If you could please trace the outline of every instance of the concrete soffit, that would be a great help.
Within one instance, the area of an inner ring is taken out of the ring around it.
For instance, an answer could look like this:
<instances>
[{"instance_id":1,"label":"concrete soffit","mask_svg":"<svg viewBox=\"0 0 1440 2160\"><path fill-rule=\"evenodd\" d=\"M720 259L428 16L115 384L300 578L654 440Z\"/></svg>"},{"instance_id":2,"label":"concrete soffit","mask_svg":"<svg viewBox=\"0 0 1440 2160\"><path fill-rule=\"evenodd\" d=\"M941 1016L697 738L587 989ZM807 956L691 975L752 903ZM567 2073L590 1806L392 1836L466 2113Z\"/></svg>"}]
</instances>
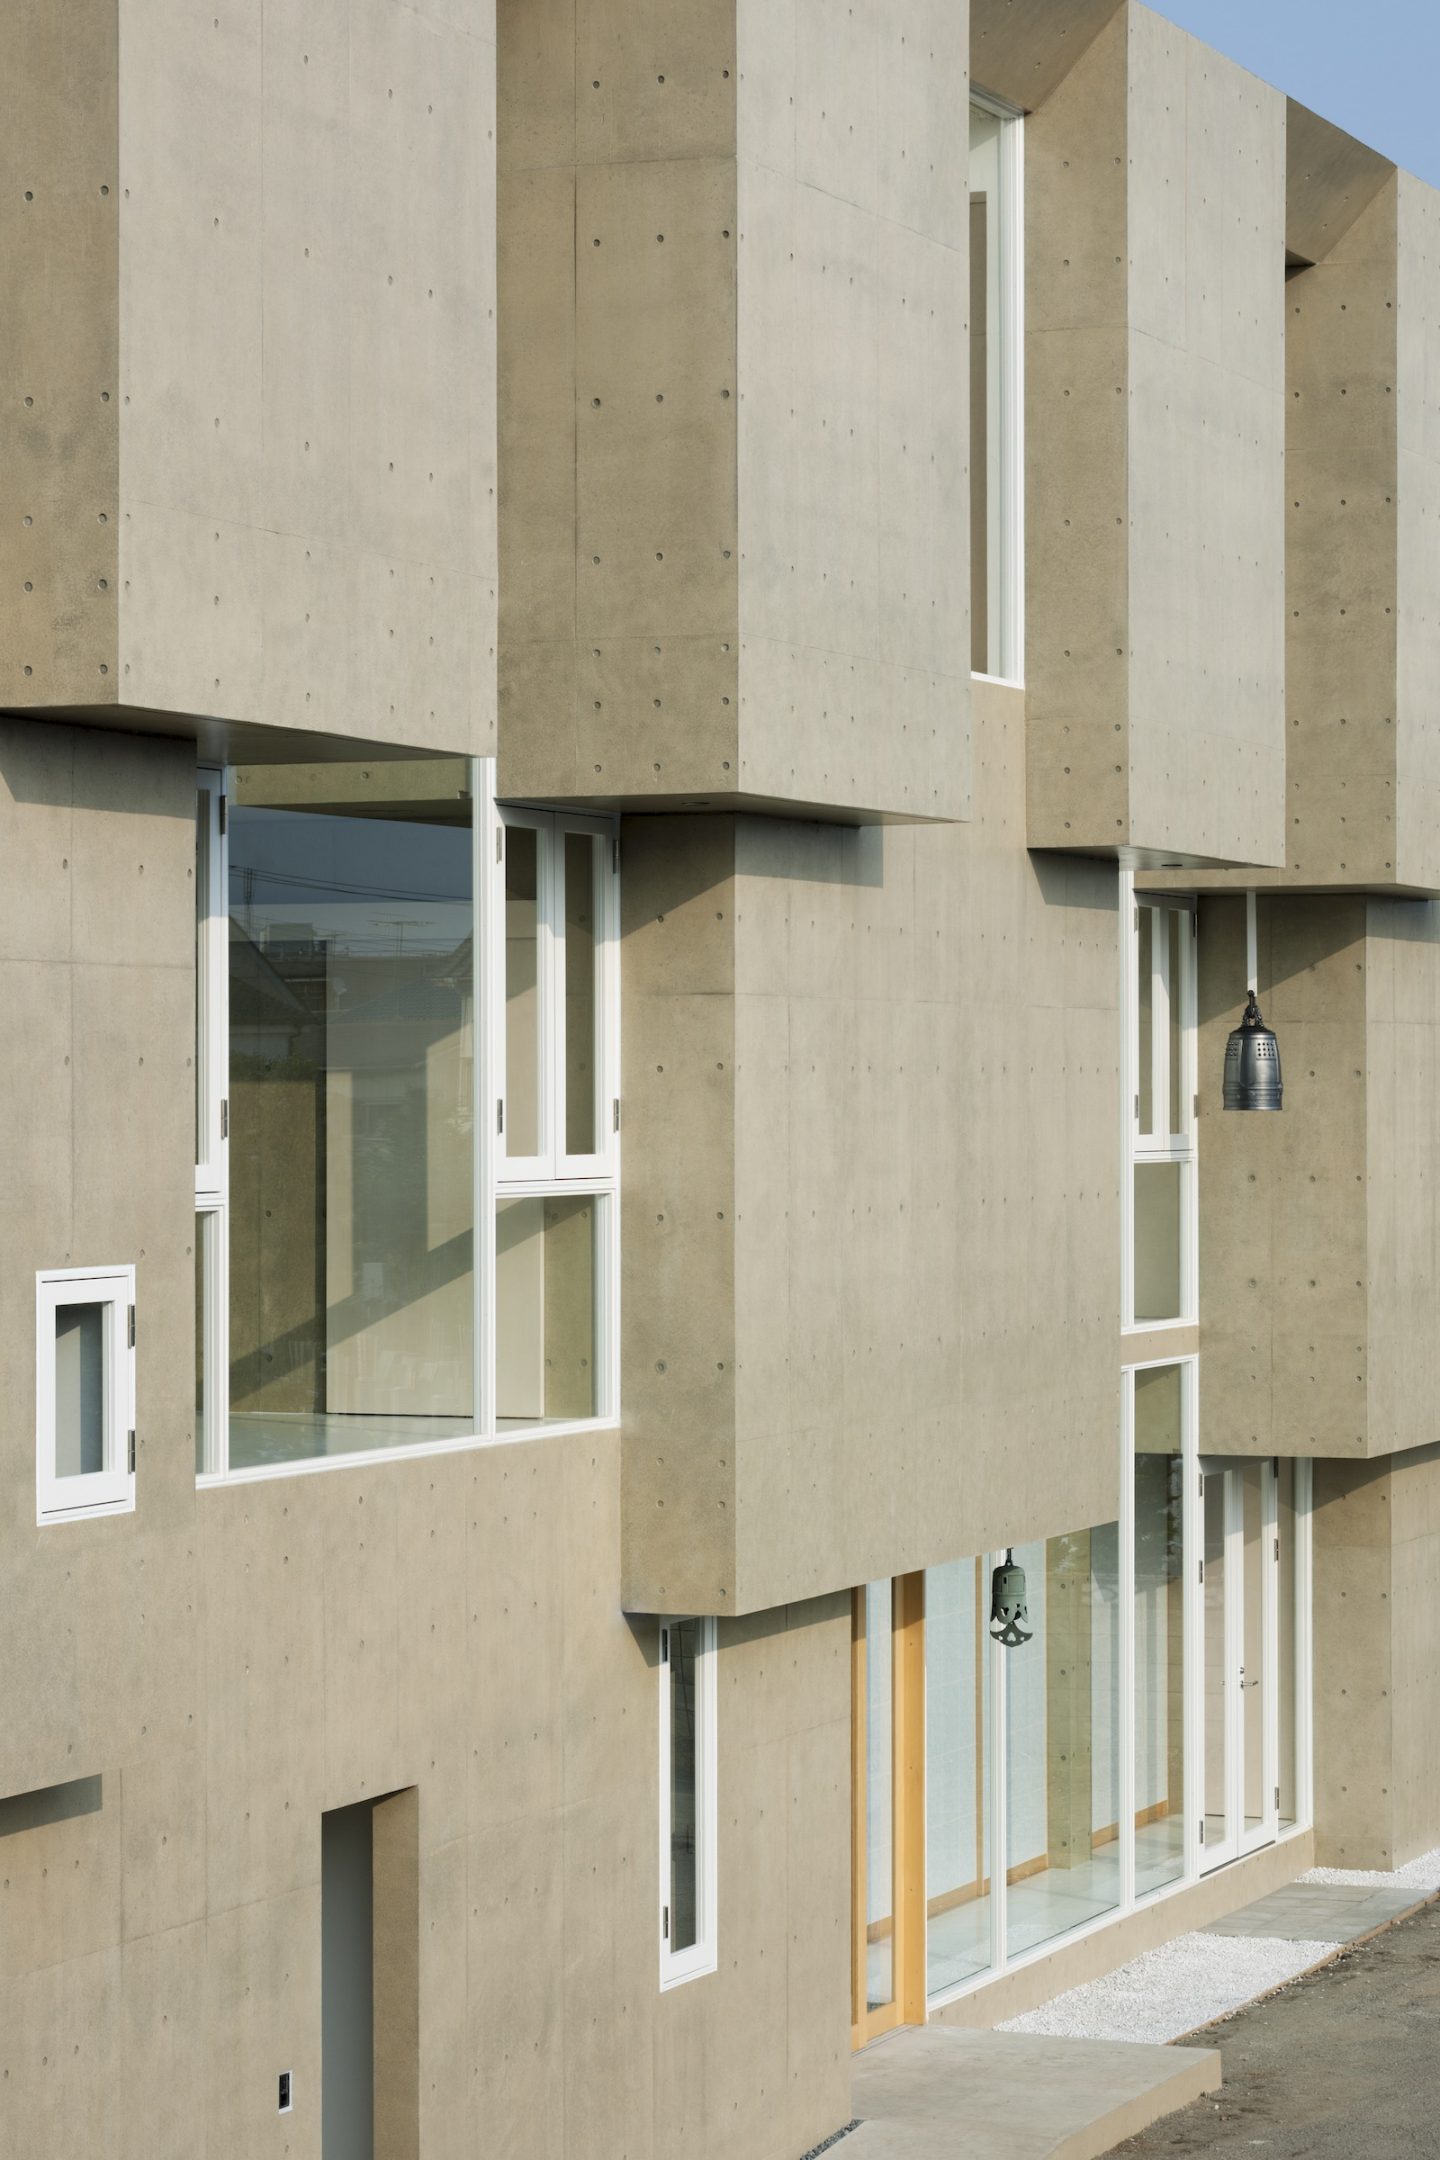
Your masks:
<instances>
[{"instance_id":1,"label":"concrete soffit","mask_svg":"<svg viewBox=\"0 0 1440 2160\"><path fill-rule=\"evenodd\" d=\"M1106 25L1127 4L1127 0L970 0L971 77L975 85L1025 110L1032 110L1047 99Z\"/></svg>"},{"instance_id":2,"label":"concrete soffit","mask_svg":"<svg viewBox=\"0 0 1440 2160\"><path fill-rule=\"evenodd\" d=\"M1287 99L1287 166L1286 247L1293 264L1315 264L1329 253L1397 170L1391 161L1292 99Z\"/></svg>"}]
</instances>

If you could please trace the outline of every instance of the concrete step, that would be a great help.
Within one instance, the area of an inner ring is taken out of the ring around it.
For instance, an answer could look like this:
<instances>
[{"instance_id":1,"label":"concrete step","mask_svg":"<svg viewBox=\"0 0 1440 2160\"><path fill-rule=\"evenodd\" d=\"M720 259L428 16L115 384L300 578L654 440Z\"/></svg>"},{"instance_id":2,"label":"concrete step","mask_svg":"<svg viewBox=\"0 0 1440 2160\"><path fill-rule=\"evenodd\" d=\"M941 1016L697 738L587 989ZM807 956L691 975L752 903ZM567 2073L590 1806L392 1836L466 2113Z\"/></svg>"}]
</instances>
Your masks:
<instances>
[{"instance_id":1,"label":"concrete step","mask_svg":"<svg viewBox=\"0 0 1440 2160\"><path fill-rule=\"evenodd\" d=\"M834 2147L834 2160L1029 2160L1090 2160L1221 2083L1219 2050L975 2031L931 2025L890 2034L855 2056L852 2107L860 2125Z\"/></svg>"}]
</instances>

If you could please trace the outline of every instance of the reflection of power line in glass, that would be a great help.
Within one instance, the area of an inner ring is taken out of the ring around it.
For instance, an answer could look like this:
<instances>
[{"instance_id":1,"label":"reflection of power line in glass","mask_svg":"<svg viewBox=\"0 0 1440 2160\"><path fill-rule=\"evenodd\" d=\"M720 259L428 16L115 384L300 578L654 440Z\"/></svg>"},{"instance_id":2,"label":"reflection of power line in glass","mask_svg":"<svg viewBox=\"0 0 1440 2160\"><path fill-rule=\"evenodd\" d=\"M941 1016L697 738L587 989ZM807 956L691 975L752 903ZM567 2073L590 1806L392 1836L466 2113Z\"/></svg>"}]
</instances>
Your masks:
<instances>
[{"instance_id":1,"label":"reflection of power line in glass","mask_svg":"<svg viewBox=\"0 0 1440 2160\"><path fill-rule=\"evenodd\" d=\"M411 903L430 902L466 904L470 897L468 890L460 889L449 892L396 888L375 884L351 884L339 879L310 877L232 861L229 869L232 880L238 879L248 901L253 901L257 884L303 890L337 896Z\"/></svg>"}]
</instances>

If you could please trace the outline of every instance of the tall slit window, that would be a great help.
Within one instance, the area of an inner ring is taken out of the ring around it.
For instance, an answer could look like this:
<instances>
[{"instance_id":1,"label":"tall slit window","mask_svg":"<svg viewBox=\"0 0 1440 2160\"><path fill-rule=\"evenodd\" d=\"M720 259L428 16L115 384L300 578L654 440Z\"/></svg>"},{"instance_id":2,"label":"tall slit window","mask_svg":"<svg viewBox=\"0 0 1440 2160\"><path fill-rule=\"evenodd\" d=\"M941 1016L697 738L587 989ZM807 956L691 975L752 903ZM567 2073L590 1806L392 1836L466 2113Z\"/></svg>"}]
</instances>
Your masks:
<instances>
[{"instance_id":1,"label":"tall slit window","mask_svg":"<svg viewBox=\"0 0 1440 2160\"><path fill-rule=\"evenodd\" d=\"M1128 1251L1126 1324L1139 1329L1194 1319L1196 1310L1195 912L1191 901L1147 896L1136 897L1131 908L1128 1045L1132 1087L1131 1141L1127 1209Z\"/></svg>"},{"instance_id":2,"label":"tall slit window","mask_svg":"<svg viewBox=\"0 0 1440 2160\"><path fill-rule=\"evenodd\" d=\"M976 97L970 105L970 336L971 666L975 673L1012 680L1023 678L1023 295L1022 118L996 101Z\"/></svg>"},{"instance_id":3,"label":"tall slit window","mask_svg":"<svg viewBox=\"0 0 1440 2160\"><path fill-rule=\"evenodd\" d=\"M501 813L497 968L503 988L504 1039L495 1112L497 1183L495 1210L495 1410L499 1429L572 1422L605 1414L613 1396L614 1347L605 1324L616 1263L619 1096L615 1012L616 850L613 827L603 821L506 807Z\"/></svg>"},{"instance_id":4,"label":"tall slit window","mask_svg":"<svg viewBox=\"0 0 1440 2160\"><path fill-rule=\"evenodd\" d=\"M717 1850L716 1846L717 1766L716 1624L712 1618L684 1618L663 1622L660 1629L660 1950L662 1988L716 1969Z\"/></svg>"}]
</instances>

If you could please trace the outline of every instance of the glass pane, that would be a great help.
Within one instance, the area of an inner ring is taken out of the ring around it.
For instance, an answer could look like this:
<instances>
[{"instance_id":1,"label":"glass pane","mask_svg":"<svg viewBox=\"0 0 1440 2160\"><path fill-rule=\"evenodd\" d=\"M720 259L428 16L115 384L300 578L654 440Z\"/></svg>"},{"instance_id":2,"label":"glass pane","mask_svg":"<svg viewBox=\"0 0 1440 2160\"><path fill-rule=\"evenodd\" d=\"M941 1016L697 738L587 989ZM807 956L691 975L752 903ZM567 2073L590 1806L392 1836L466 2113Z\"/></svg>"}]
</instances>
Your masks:
<instances>
[{"instance_id":1,"label":"glass pane","mask_svg":"<svg viewBox=\"0 0 1440 2160\"><path fill-rule=\"evenodd\" d=\"M548 1195L501 1199L497 1205L496 1272L496 1402L499 1427L589 1418L599 1414L596 1327L596 1239L604 1203L595 1196Z\"/></svg>"},{"instance_id":2,"label":"glass pane","mask_svg":"<svg viewBox=\"0 0 1440 2160\"><path fill-rule=\"evenodd\" d=\"M197 1475L206 1470L207 1435L207 1371L206 1338L207 1283L209 1272L208 1232L209 1218L200 1215L196 1218L195 1251L195 1415L194 1438L195 1464Z\"/></svg>"},{"instance_id":3,"label":"glass pane","mask_svg":"<svg viewBox=\"0 0 1440 2160\"><path fill-rule=\"evenodd\" d=\"M1015 1560L1025 1569L1031 1640L1004 1653L1006 1692L1007 1947L1010 1957L1020 1956L1115 1907L1120 1896L1118 1701L1119 1659L1118 1524L1111 1524L1015 1549Z\"/></svg>"},{"instance_id":4,"label":"glass pane","mask_svg":"<svg viewBox=\"0 0 1440 2160\"><path fill-rule=\"evenodd\" d=\"M473 1118L474 1024L471 808L465 762L441 761L240 769L232 795L229 910L231 1163L230 1265L231 1461L233 1467L466 1436L474 1430Z\"/></svg>"},{"instance_id":5,"label":"glass pane","mask_svg":"<svg viewBox=\"0 0 1440 2160\"><path fill-rule=\"evenodd\" d=\"M506 1150L510 1156L535 1156L540 1150L541 1001L539 977L539 833L530 827L511 825L505 831L505 979L506 1007L505 1079Z\"/></svg>"},{"instance_id":6,"label":"glass pane","mask_svg":"<svg viewBox=\"0 0 1440 2160\"><path fill-rule=\"evenodd\" d=\"M1292 1826L1298 1819L1298 1770L1296 1717L1298 1644L1296 1558L1297 1533L1295 1464L1287 1458L1279 1462L1277 1525L1279 1541L1278 1587L1278 1661L1277 1680L1279 1741L1277 1770L1280 1827Z\"/></svg>"},{"instance_id":7,"label":"glass pane","mask_svg":"<svg viewBox=\"0 0 1440 2160\"><path fill-rule=\"evenodd\" d=\"M1225 1481L1222 1473L1204 1477L1203 1628L1204 1681L1203 1690L1204 1750L1204 1844L1207 1850L1223 1846L1229 1834L1227 1778L1228 1745L1227 1730L1226 1651Z\"/></svg>"},{"instance_id":8,"label":"glass pane","mask_svg":"<svg viewBox=\"0 0 1440 2160\"><path fill-rule=\"evenodd\" d=\"M1153 994L1154 950L1153 933L1155 910L1141 905L1138 909L1138 951L1137 976L1138 1044L1137 1092L1138 1096L1138 1132L1143 1137L1153 1137L1155 1125L1153 1079L1154 1057L1154 998Z\"/></svg>"},{"instance_id":9,"label":"glass pane","mask_svg":"<svg viewBox=\"0 0 1440 2160\"><path fill-rule=\"evenodd\" d=\"M866 1928L867 2008L874 2010L895 2000L894 1932L895 1924L894 1865L893 1583L887 1580L866 1586L865 1599L866 1850Z\"/></svg>"},{"instance_id":10,"label":"glass pane","mask_svg":"<svg viewBox=\"0 0 1440 2160\"><path fill-rule=\"evenodd\" d=\"M970 444L972 669L982 673L1000 673L1003 656L993 649L996 611L991 579L999 573L999 551L996 545L1001 482L999 373L1000 365L999 168L1000 120L973 106L970 113Z\"/></svg>"},{"instance_id":11,"label":"glass pane","mask_svg":"<svg viewBox=\"0 0 1440 2160\"><path fill-rule=\"evenodd\" d=\"M1182 1316L1182 1178L1185 1166L1178 1163L1137 1163L1134 1169L1134 1318L1137 1325L1177 1318Z\"/></svg>"},{"instance_id":12,"label":"glass pane","mask_svg":"<svg viewBox=\"0 0 1440 2160\"><path fill-rule=\"evenodd\" d=\"M55 1470L58 1477L66 1478L102 1472L105 1467L105 1329L107 1308L98 1302L61 1305L56 1310L55 1380L56 1386Z\"/></svg>"},{"instance_id":13,"label":"glass pane","mask_svg":"<svg viewBox=\"0 0 1440 2160\"><path fill-rule=\"evenodd\" d=\"M1173 1366L1135 1373L1134 1646L1135 1702L1135 1876L1137 1897L1178 1879L1184 1873L1184 1672L1182 1371Z\"/></svg>"},{"instance_id":14,"label":"glass pane","mask_svg":"<svg viewBox=\"0 0 1440 2160\"><path fill-rule=\"evenodd\" d=\"M1178 1135L1187 1131L1189 1122L1184 1101L1185 1065L1182 1028L1184 1005L1186 946L1189 941L1189 916L1171 908L1163 912L1167 931L1168 1006L1169 1134Z\"/></svg>"},{"instance_id":15,"label":"glass pane","mask_svg":"<svg viewBox=\"0 0 1440 2160\"><path fill-rule=\"evenodd\" d=\"M565 1151L573 1156L597 1153L597 904L601 843L597 836L571 832L564 838L565 1010Z\"/></svg>"},{"instance_id":16,"label":"glass pane","mask_svg":"<svg viewBox=\"0 0 1440 2160\"><path fill-rule=\"evenodd\" d=\"M209 1136L207 1125L208 1070L206 1025L210 995L206 932L211 878L209 794L202 792L197 797L196 859L195 872L196 930L195 940L196 1008L195 1056L196 1114L195 1158L197 1166L208 1160Z\"/></svg>"},{"instance_id":17,"label":"glass pane","mask_svg":"<svg viewBox=\"0 0 1440 2160\"><path fill-rule=\"evenodd\" d=\"M927 1571L925 1586L927 1992L935 1997L986 1970L991 1963L990 1826L986 1784L989 1670L985 1565L972 1558Z\"/></svg>"},{"instance_id":18,"label":"glass pane","mask_svg":"<svg viewBox=\"0 0 1440 2160\"><path fill-rule=\"evenodd\" d=\"M669 1694L670 1918L669 1947L673 1953L690 1948L699 1940L697 1836L698 1756L696 1685L700 1622L694 1619L669 1624Z\"/></svg>"},{"instance_id":19,"label":"glass pane","mask_svg":"<svg viewBox=\"0 0 1440 2160\"><path fill-rule=\"evenodd\" d=\"M1265 1617L1264 1601L1268 1542L1266 1535L1263 1486L1264 1468L1260 1462L1245 1462L1231 1472L1240 1482L1244 1590L1241 1689L1243 1712L1243 1825L1247 1834L1262 1829L1268 1812L1270 1796L1265 1751L1269 1675L1264 1647Z\"/></svg>"}]
</instances>

